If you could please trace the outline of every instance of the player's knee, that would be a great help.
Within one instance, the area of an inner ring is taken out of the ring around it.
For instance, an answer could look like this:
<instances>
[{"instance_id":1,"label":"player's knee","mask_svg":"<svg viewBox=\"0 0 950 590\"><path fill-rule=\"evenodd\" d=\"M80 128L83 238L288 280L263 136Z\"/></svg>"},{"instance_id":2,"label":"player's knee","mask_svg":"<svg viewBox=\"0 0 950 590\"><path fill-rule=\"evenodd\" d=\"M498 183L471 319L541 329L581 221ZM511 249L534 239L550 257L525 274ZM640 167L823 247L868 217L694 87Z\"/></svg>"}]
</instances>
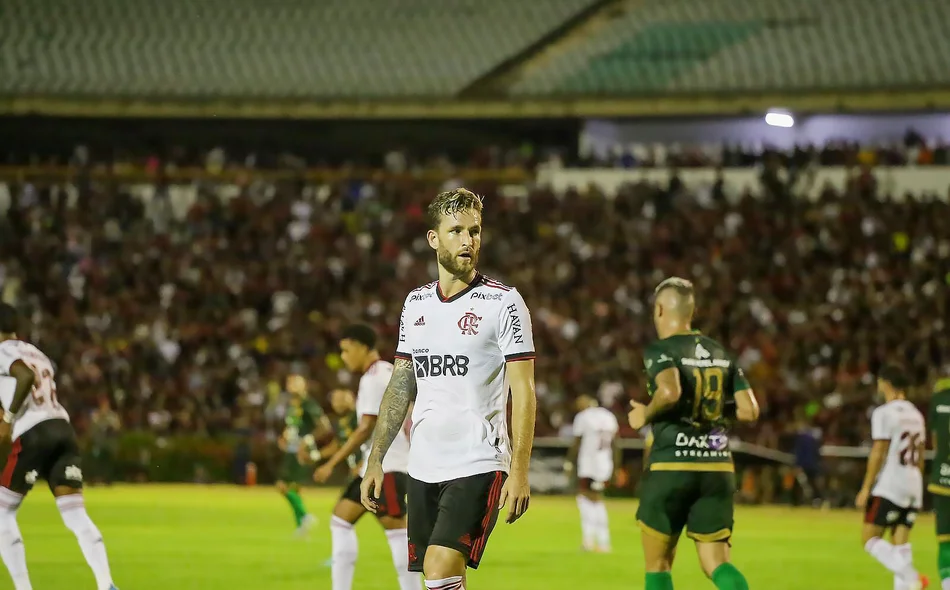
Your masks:
<instances>
[{"instance_id":1,"label":"player's knee","mask_svg":"<svg viewBox=\"0 0 950 590\"><path fill-rule=\"evenodd\" d=\"M456 576L464 576L466 567L466 558L463 554L456 550L445 547L435 545L431 545L427 547L423 566L425 577L430 580L437 579L444 579Z\"/></svg>"},{"instance_id":2,"label":"player's knee","mask_svg":"<svg viewBox=\"0 0 950 590\"><path fill-rule=\"evenodd\" d=\"M331 519L330 525L332 544L332 556L334 561L353 564L357 561L358 553L358 541L353 524L352 524L334 515Z\"/></svg>"},{"instance_id":3,"label":"player's knee","mask_svg":"<svg viewBox=\"0 0 950 590\"><path fill-rule=\"evenodd\" d=\"M276 482L275 486L277 490L280 494L285 494L287 493L289 489L287 483L282 481L277 481L279 482Z\"/></svg>"},{"instance_id":4,"label":"player's knee","mask_svg":"<svg viewBox=\"0 0 950 590\"><path fill-rule=\"evenodd\" d=\"M876 527L866 526L862 527L861 536L861 542L862 546L866 546L870 540L881 535L881 531L879 531Z\"/></svg>"}]
</instances>

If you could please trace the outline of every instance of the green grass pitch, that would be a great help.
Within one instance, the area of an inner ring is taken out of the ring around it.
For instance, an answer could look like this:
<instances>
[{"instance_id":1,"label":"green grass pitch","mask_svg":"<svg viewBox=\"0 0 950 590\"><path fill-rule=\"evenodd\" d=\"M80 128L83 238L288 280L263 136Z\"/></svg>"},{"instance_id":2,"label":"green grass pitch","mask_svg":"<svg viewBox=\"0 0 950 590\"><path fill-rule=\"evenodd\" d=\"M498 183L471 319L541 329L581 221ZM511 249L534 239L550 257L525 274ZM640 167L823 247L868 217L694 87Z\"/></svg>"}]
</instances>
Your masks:
<instances>
[{"instance_id":1,"label":"green grass pitch","mask_svg":"<svg viewBox=\"0 0 950 590\"><path fill-rule=\"evenodd\" d=\"M338 493L334 490L304 490L306 505L320 520L308 541L294 539L290 507L269 488L181 486L123 486L87 490L87 508L105 537L116 581L122 590L223 590L227 589L306 590L330 589L330 570L323 565L330 553L328 515ZM635 524L636 501L619 500L608 503L615 551L611 555L579 553L579 519L573 497L535 497L527 515L515 525L498 524L490 541L481 570L469 573L469 586L474 590L574 590L580 588L641 589L643 572L638 530ZM892 577L863 551L860 541L860 515L855 511L831 512L773 507L743 507L738 511L733 558L754 589L797 590L804 588L855 590L893 588ZM95 583L71 534L64 528L47 490L38 487L27 499L18 516L35 590L92 589ZM385 538L371 517L359 522L360 553L354 590L390 590L397 587ZM936 547L931 516L921 516L912 539L917 567L933 579L936 572ZM689 590L713 587L700 573L691 543L683 542L673 571L676 588ZM0 589L12 587L7 573L1 572Z\"/></svg>"}]
</instances>

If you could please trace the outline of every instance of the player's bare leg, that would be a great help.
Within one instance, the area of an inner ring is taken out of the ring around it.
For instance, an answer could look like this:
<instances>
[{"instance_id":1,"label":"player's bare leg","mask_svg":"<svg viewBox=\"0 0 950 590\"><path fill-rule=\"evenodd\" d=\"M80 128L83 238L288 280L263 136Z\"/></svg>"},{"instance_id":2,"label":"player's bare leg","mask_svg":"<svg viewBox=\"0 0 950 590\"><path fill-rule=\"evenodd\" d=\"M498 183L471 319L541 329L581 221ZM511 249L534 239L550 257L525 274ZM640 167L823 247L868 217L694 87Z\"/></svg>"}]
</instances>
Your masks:
<instances>
[{"instance_id":1,"label":"player's bare leg","mask_svg":"<svg viewBox=\"0 0 950 590\"><path fill-rule=\"evenodd\" d=\"M16 518L18 509L24 496L6 488L0 488L0 555L12 578L15 590L32 590L25 557L25 549L21 533Z\"/></svg>"},{"instance_id":2,"label":"player's bare leg","mask_svg":"<svg viewBox=\"0 0 950 590\"><path fill-rule=\"evenodd\" d=\"M423 567L425 575L425 587L430 590L465 590L465 575L467 563L467 559L461 552L447 547L436 545L429 545L426 550Z\"/></svg>"},{"instance_id":3,"label":"player's bare leg","mask_svg":"<svg viewBox=\"0 0 950 590\"><path fill-rule=\"evenodd\" d=\"M899 584L903 584L903 589L910 590L919 590L925 586L927 580L921 577L914 567L908 551L903 551L893 544L883 539L884 528L870 523L865 523L862 529L862 540L865 550L885 567L894 574Z\"/></svg>"},{"instance_id":4,"label":"player's bare leg","mask_svg":"<svg viewBox=\"0 0 950 590\"><path fill-rule=\"evenodd\" d=\"M678 536L670 537L651 531L643 530L641 536L644 557L645 579L645 590L673 590L671 570L675 558Z\"/></svg>"},{"instance_id":5,"label":"player's bare leg","mask_svg":"<svg viewBox=\"0 0 950 590\"><path fill-rule=\"evenodd\" d=\"M53 491L59 511L66 527L76 536L83 554L95 577L98 590L115 590L113 583L108 559L102 535L87 513L85 507L84 500L81 490L67 486L56 486Z\"/></svg>"},{"instance_id":6,"label":"player's bare leg","mask_svg":"<svg viewBox=\"0 0 950 590\"><path fill-rule=\"evenodd\" d=\"M584 549L607 553L611 552L611 545L608 514L603 500L602 493L598 490L589 489L579 491L578 501L582 520L582 529L584 536Z\"/></svg>"},{"instance_id":7,"label":"player's bare leg","mask_svg":"<svg viewBox=\"0 0 950 590\"><path fill-rule=\"evenodd\" d=\"M727 540L712 542L696 542L696 548L701 567L706 575L716 586L720 590L748 590L749 586L741 572L730 563L730 556L731 550Z\"/></svg>"}]
</instances>

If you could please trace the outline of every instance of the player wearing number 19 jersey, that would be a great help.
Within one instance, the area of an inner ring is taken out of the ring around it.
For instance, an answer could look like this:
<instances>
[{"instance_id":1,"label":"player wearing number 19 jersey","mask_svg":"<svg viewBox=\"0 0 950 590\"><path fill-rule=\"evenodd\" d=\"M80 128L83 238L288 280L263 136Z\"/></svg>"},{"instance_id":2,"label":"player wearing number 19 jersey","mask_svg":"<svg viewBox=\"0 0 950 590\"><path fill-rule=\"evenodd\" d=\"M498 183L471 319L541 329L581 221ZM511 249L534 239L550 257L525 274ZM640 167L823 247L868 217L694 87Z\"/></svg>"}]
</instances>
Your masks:
<instances>
[{"instance_id":1,"label":"player wearing number 19 jersey","mask_svg":"<svg viewBox=\"0 0 950 590\"><path fill-rule=\"evenodd\" d=\"M926 431L923 417L913 404L906 400L904 393L909 383L903 372L897 367L885 366L878 374L877 387L886 402L872 412L871 426L873 442L863 486L856 500L857 507L866 509L863 530L863 540L866 551L893 573L895 590L918 590L927 586L927 580L917 572L913 565L909 535L922 504L924 455ZM888 529L891 533L891 543L882 538Z\"/></svg>"},{"instance_id":2,"label":"player wearing number 19 jersey","mask_svg":"<svg viewBox=\"0 0 950 590\"><path fill-rule=\"evenodd\" d=\"M682 531L694 540L702 569L720 590L749 590L745 578L729 561L729 543L733 527L735 482L732 455L729 449L727 427L734 420L750 422L758 418L758 407L750 385L730 353L719 343L691 328L694 300L692 283L681 278L669 278L655 289L654 321L659 339L647 348L644 359L651 402L646 406L635 403L629 417L631 427L638 430L651 423L654 439L643 484L637 518L641 528L646 570L645 590L672 590L673 584L670 572L677 542Z\"/></svg>"},{"instance_id":3,"label":"player wearing number 19 jersey","mask_svg":"<svg viewBox=\"0 0 950 590\"><path fill-rule=\"evenodd\" d=\"M12 441L12 449L0 478L0 556L12 576L15 590L31 590L25 555L24 544L17 523L17 511L23 499L38 479L46 480L53 494L65 525L75 534L84 555L95 576L98 590L114 590L104 542L101 534L86 512L82 495L82 474L78 444L67 413L56 398L55 370L49 358L33 345L18 340L16 336L17 313L10 305L0 304L0 399L3 405L3 417L0 423L0 445Z\"/></svg>"}]
</instances>

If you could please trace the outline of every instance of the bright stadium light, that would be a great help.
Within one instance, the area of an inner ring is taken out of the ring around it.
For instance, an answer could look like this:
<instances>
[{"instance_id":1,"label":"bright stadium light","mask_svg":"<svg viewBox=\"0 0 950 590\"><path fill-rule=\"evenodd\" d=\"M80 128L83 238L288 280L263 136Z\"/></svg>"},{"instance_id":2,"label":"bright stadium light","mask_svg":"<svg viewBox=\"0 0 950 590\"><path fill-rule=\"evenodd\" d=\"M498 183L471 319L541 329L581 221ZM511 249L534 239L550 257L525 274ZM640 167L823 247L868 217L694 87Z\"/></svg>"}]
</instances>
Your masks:
<instances>
[{"instance_id":1,"label":"bright stadium light","mask_svg":"<svg viewBox=\"0 0 950 590\"><path fill-rule=\"evenodd\" d=\"M765 117L765 121L768 125L785 128L790 128L794 126L794 119L791 114L784 112L776 112L772 111L767 113Z\"/></svg>"}]
</instances>

